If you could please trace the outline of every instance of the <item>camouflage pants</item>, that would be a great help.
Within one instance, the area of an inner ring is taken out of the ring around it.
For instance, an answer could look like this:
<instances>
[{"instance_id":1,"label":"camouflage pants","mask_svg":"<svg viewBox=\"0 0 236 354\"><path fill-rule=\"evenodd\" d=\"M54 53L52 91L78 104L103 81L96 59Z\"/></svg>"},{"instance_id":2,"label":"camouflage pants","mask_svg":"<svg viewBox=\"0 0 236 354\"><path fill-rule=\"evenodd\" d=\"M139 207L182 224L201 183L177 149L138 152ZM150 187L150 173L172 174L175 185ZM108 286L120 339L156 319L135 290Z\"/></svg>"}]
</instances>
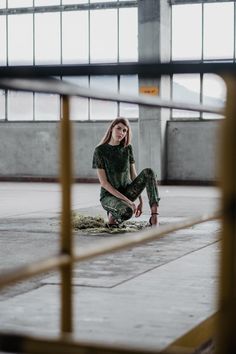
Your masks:
<instances>
[{"instance_id":1,"label":"camouflage pants","mask_svg":"<svg viewBox=\"0 0 236 354\"><path fill-rule=\"evenodd\" d=\"M126 197L132 201L136 200L144 189L146 187L150 207L155 203L158 205L160 199L158 193L156 177L152 169L146 167L132 182L132 183L127 186L125 190L120 190L120 192L126 196ZM102 198L101 203L103 207L106 211L111 213L114 219L120 222L130 219L133 215L133 211L131 207L124 201L112 195L109 195Z\"/></svg>"}]
</instances>

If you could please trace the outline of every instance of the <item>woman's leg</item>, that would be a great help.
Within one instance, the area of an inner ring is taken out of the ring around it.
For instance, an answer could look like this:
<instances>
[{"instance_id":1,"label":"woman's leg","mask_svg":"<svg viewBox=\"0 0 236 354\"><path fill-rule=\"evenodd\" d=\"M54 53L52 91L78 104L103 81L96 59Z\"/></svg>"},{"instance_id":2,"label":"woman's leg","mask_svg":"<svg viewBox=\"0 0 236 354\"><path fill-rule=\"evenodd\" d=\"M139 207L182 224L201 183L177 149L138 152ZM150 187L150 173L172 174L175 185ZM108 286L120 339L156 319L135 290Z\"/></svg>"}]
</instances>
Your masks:
<instances>
[{"instance_id":1,"label":"woman's leg","mask_svg":"<svg viewBox=\"0 0 236 354\"><path fill-rule=\"evenodd\" d=\"M153 204L159 205L159 199L160 201L157 184L156 177L152 169L148 168L147 168L143 170L142 170L140 174L133 180L131 184L129 184L124 193L131 201L134 201L141 194L145 187L146 187L149 203L151 209Z\"/></svg>"},{"instance_id":2,"label":"woman's leg","mask_svg":"<svg viewBox=\"0 0 236 354\"><path fill-rule=\"evenodd\" d=\"M102 206L109 214L109 223L113 224L116 220L119 223L129 219L131 218L133 214L133 210L132 209L127 203L116 197L111 195L107 196L105 196L101 201Z\"/></svg>"},{"instance_id":3,"label":"woman's leg","mask_svg":"<svg viewBox=\"0 0 236 354\"><path fill-rule=\"evenodd\" d=\"M158 205L155 203L154 203L151 208L151 216L149 220L150 225L157 225L159 224L158 219L159 212L158 211Z\"/></svg>"},{"instance_id":4,"label":"woman's leg","mask_svg":"<svg viewBox=\"0 0 236 354\"><path fill-rule=\"evenodd\" d=\"M148 168L145 169L141 171L141 172L132 182L127 188L124 193L130 200L134 201L141 193L144 189L146 187L151 213L150 224L157 224L158 207L160 198L159 197L158 189L157 184L156 177L152 169Z\"/></svg>"}]
</instances>

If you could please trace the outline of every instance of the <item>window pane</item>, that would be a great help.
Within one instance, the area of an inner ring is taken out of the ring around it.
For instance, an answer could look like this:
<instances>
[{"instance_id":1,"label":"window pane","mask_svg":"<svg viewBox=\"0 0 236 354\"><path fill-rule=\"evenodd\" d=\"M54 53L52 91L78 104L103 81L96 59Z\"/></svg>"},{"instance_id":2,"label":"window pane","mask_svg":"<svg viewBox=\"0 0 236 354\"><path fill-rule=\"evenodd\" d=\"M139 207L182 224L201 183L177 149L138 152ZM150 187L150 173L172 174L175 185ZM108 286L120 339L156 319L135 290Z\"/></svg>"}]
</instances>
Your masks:
<instances>
[{"instance_id":1,"label":"window pane","mask_svg":"<svg viewBox=\"0 0 236 354\"><path fill-rule=\"evenodd\" d=\"M62 30L63 28L62 37L62 52L63 50L62 57L63 63L69 64L72 63L77 63L81 62L88 63L88 55L89 49L88 45L89 41L88 34L88 11L77 11L75 12L64 12L62 15ZM73 40L76 35L77 40L75 41Z\"/></svg>"},{"instance_id":2,"label":"window pane","mask_svg":"<svg viewBox=\"0 0 236 354\"><path fill-rule=\"evenodd\" d=\"M0 90L0 120L6 119L5 118L5 90Z\"/></svg>"},{"instance_id":3,"label":"window pane","mask_svg":"<svg viewBox=\"0 0 236 354\"><path fill-rule=\"evenodd\" d=\"M138 96L138 75L121 75L120 78L120 93L123 94L129 95ZM138 118L139 116L139 107L137 104L121 103L120 104L120 116L121 116L129 118Z\"/></svg>"},{"instance_id":4,"label":"window pane","mask_svg":"<svg viewBox=\"0 0 236 354\"><path fill-rule=\"evenodd\" d=\"M90 118L91 120L96 119L113 119L117 117L117 103L115 102L111 102L99 100L95 100L91 99L90 104ZM116 93L118 92L118 81L116 76L92 76L90 79L90 85L91 89L97 89L101 91L106 91Z\"/></svg>"},{"instance_id":5,"label":"window pane","mask_svg":"<svg viewBox=\"0 0 236 354\"><path fill-rule=\"evenodd\" d=\"M1 48L0 53L0 65L6 65L6 16L0 16L0 44Z\"/></svg>"},{"instance_id":6,"label":"window pane","mask_svg":"<svg viewBox=\"0 0 236 354\"><path fill-rule=\"evenodd\" d=\"M8 17L8 55L9 65L28 64L33 64L33 14L21 14L19 15L12 15Z\"/></svg>"},{"instance_id":7,"label":"window pane","mask_svg":"<svg viewBox=\"0 0 236 354\"><path fill-rule=\"evenodd\" d=\"M70 100L70 119L73 120L88 120L88 108L89 100L86 98L75 97L71 97ZM89 84L88 83L88 77L86 76L82 76L80 77L65 77L64 76L63 81L67 81L73 84L83 87L88 88Z\"/></svg>"},{"instance_id":8,"label":"window pane","mask_svg":"<svg viewBox=\"0 0 236 354\"><path fill-rule=\"evenodd\" d=\"M59 95L51 94L47 94L35 93L35 120L44 120L42 121L59 120L60 118L60 97Z\"/></svg>"},{"instance_id":9,"label":"window pane","mask_svg":"<svg viewBox=\"0 0 236 354\"><path fill-rule=\"evenodd\" d=\"M138 61L138 25L137 8L128 8L126 9L120 9L119 12L119 61Z\"/></svg>"},{"instance_id":10,"label":"window pane","mask_svg":"<svg viewBox=\"0 0 236 354\"><path fill-rule=\"evenodd\" d=\"M33 1L31 0L8 0L8 8L15 8L28 7L32 7L33 5Z\"/></svg>"},{"instance_id":11,"label":"window pane","mask_svg":"<svg viewBox=\"0 0 236 354\"><path fill-rule=\"evenodd\" d=\"M35 6L43 6L56 5L60 5L60 0L35 0Z\"/></svg>"},{"instance_id":12,"label":"window pane","mask_svg":"<svg viewBox=\"0 0 236 354\"><path fill-rule=\"evenodd\" d=\"M35 15L35 60L36 64L59 64L60 62L60 13L39 13Z\"/></svg>"},{"instance_id":13,"label":"window pane","mask_svg":"<svg viewBox=\"0 0 236 354\"><path fill-rule=\"evenodd\" d=\"M190 59L200 59L202 50L202 12L200 4L196 4L192 5L178 5L172 6L172 60Z\"/></svg>"},{"instance_id":14,"label":"window pane","mask_svg":"<svg viewBox=\"0 0 236 354\"><path fill-rule=\"evenodd\" d=\"M234 42L234 9L233 2L225 3L214 3L204 4L204 59L208 59L233 58Z\"/></svg>"},{"instance_id":15,"label":"window pane","mask_svg":"<svg viewBox=\"0 0 236 354\"><path fill-rule=\"evenodd\" d=\"M8 120L10 121L14 121L21 120L26 121L33 120L33 93L26 92L12 91L8 91L7 110L8 108Z\"/></svg>"},{"instance_id":16,"label":"window pane","mask_svg":"<svg viewBox=\"0 0 236 354\"><path fill-rule=\"evenodd\" d=\"M91 62L117 62L117 10L108 10L95 10L91 11L90 20L90 48Z\"/></svg>"},{"instance_id":17,"label":"window pane","mask_svg":"<svg viewBox=\"0 0 236 354\"><path fill-rule=\"evenodd\" d=\"M6 0L0 0L0 7L1 9L5 9L6 7Z\"/></svg>"},{"instance_id":18,"label":"window pane","mask_svg":"<svg viewBox=\"0 0 236 354\"><path fill-rule=\"evenodd\" d=\"M185 75L173 75L173 100L176 102L180 102L198 104L200 103L200 75L196 74L194 75L189 74ZM200 113L198 112L179 110L173 110L172 115L175 118L195 118L200 117Z\"/></svg>"},{"instance_id":19,"label":"window pane","mask_svg":"<svg viewBox=\"0 0 236 354\"><path fill-rule=\"evenodd\" d=\"M222 78L216 75L210 74L205 74L203 77L203 104L207 105L221 108L225 105L226 95L226 87L225 83ZM204 113L203 116L205 118L222 118L223 116L215 114Z\"/></svg>"}]
</instances>

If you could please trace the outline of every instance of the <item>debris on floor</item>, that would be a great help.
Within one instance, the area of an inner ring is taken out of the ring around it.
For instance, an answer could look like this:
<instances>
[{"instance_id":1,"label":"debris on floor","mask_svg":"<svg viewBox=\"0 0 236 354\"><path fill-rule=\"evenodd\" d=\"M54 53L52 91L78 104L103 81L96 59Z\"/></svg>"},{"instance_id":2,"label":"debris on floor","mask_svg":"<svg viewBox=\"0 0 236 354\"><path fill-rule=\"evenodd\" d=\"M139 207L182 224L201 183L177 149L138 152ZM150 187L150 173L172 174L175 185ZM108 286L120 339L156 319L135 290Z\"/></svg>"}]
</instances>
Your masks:
<instances>
[{"instance_id":1,"label":"debris on floor","mask_svg":"<svg viewBox=\"0 0 236 354\"><path fill-rule=\"evenodd\" d=\"M140 222L134 221L127 221L123 223L118 225L119 226L114 228L112 227L108 227L106 221L100 216L85 216L79 213L74 212L72 216L72 225L73 229L86 231L86 232L95 234L96 233L107 233L112 234L128 232L133 232L138 231L147 227L147 222L141 221Z\"/></svg>"}]
</instances>

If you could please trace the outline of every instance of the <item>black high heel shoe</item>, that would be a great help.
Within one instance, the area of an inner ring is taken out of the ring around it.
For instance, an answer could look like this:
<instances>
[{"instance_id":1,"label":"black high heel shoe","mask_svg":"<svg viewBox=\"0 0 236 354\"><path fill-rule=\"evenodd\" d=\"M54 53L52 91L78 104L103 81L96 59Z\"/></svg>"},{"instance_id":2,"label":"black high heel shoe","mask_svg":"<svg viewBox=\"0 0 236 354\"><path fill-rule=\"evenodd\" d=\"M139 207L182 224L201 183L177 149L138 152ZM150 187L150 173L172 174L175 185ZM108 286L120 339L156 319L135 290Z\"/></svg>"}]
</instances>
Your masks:
<instances>
[{"instance_id":1,"label":"black high heel shoe","mask_svg":"<svg viewBox=\"0 0 236 354\"><path fill-rule=\"evenodd\" d=\"M153 215L159 215L159 213L158 212L155 212L151 213L151 216L149 220L149 225L152 226L153 225L151 221Z\"/></svg>"}]
</instances>

